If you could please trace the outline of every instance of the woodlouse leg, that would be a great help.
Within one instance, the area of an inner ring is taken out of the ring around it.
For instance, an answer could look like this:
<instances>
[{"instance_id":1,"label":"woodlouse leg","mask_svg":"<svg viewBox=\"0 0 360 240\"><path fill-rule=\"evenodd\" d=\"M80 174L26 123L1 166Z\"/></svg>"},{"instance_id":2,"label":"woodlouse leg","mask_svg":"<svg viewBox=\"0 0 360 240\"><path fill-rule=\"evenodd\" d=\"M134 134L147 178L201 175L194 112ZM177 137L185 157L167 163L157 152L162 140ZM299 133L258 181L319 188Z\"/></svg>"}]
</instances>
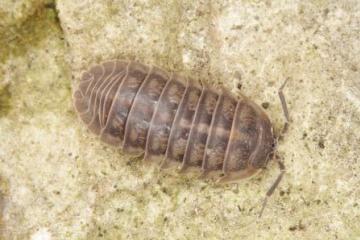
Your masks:
<instances>
[{"instance_id":1,"label":"woodlouse leg","mask_svg":"<svg viewBox=\"0 0 360 240\"><path fill-rule=\"evenodd\" d=\"M264 200L262 206L261 210L259 214L259 218L261 217L267 203L268 198L272 195L274 191L277 187L282 179L282 178L285 173L285 166L280 160L276 160L279 166L280 172L280 173L275 181L272 185L267 192Z\"/></svg>"},{"instance_id":2,"label":"woodlouse leg","mask_svg":"<svg viewBox=\"0 0 360 240\"><path fill-rule=\"evenodd\" d=\"M198 179L205 179L207 177L208 173L208 171L204 170L203 169L198 177Z\"/></svg>"},{"instance_id":3,"label":"woodlouse leg","mask_svg":"<svg viewBox=\"0 0 360 240\"><path fill-rule=\"evenodd\" d=\"M166 157L163 157L162 161L160 162L159 167L161 170L164 169L170 168L171 166L175 165L171 160Z\"/></svg>"},{"instance_id":4,"label":"woodlouse leg","mask_svg":"<svg viewBox=\"0 0 360 240\"><path fill-rule=\"evenodd\" d=\"M288 77L279 89L278 92L278 93L282 106L283 111L284 113L285 119L286 121L284 125L281 133L283 134L284 133L287 131L289 122L290 120L287 105L284 94L283 95L283 90L286 84L289 79Z\"/></svg>"},{"instance_id":5,"label":"woodlouse leg","mask_svg":"<svg viewBox=\"0 0 360 240\"><path fill-rule=\"evenodd\" d=\"M166 169L168 165L167 161L167 158L165 157L164 157L159 166L160 170L165 169Z\"/></svg>"},{"instance_id":6,"label":"woodlouse leg","mask_svg":"<svg viewBox=\"0 0 360 240\"><path fill-rule=\"evenodd\" d=\"M187 170L188 166L186 163L182 163L178 169L178 173L180 173L180 174L185 172Z\"/></svg>"},{"instance_id":7,"label":"woodlouse leg","mask_svg":"<svg viewBox=\"0 0 360 240\"><path fill-rule=\"evenodd\" d=\"M225 173L225 175L217 179L216 182L221 184L223 183L227 183L236 182L240 180L251 176L256 173L259 169L253 168L249 168L235 172L231 172Z\"/></svg>"}]
</instances>

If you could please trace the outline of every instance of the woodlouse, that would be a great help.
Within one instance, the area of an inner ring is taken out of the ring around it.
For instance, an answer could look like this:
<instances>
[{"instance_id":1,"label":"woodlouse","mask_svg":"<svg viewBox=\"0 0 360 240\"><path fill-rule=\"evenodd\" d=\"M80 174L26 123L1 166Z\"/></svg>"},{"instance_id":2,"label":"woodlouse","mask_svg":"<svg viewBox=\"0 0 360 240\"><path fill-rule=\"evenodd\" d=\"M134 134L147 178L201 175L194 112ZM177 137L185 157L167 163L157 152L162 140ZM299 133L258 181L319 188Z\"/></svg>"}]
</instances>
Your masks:
<instances>
[{"instance_id":1,"label":"woodlouse","mask_svg":"<svg viewBox=\"0 0 360 240\"><path fill-rule=\"evenodd\" d=\"M201 169L201 176L222 176L218 178L219 183L237 180L248 177L265 167L274 154L276 140L270 120L260 107L243 95L236 97L225 90L218 90L174 73L169 73L157 67L150 67L137 62L114 60L93 66L90 70L83 73L78 88L74 93L74 105L84 123L105 142L122 148L125 152L134 153L144 153L144 160L151 160L162 155L161 167L174 163L180 164L180 170L184 171L190 167ZM271 195L282 178L285 169L283 164L278 160L281 172L276 180L267 193L267 197ZM288 112L282 90L285 84L280 88L279 94L286 119L285 130L288 122ZM265 198L262 211L266 202Z\"/></svg>"}]
</instances>

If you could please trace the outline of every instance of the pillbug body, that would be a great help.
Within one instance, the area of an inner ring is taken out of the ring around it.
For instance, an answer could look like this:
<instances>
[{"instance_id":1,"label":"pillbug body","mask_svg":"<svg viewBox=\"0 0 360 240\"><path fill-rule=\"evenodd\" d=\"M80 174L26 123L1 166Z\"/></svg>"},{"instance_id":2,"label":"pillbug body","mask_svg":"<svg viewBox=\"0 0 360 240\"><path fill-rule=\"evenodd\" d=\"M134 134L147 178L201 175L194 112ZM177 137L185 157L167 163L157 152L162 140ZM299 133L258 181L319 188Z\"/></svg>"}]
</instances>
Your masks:
<instances>
[{"instance_id":1,"label":"pillbug body","mask_svg":"<svg viewBox=\"0 0 360 240\"><path fill-rule=\"evenodd\" d=\"M131 62L115 60L96 65L82 75L78 88L74 93L74 105L82 121L105 142L121 148L126 152L133 153L144 153L145 160L161 159L161 167L178 163L182 172L190 167L201 170L202 176L220 176L217 181L224 182L238 180L252 175L266 166L273 154L276 141L270 120L260 107L244 96L235 97L225 90L218 90L174 73L169 73L157 67L150 67L137 62ZM279 162L282 171L277 180L266 195L270 196L281 178L284 171L283 165ZM282 101L286 117L288 118L285 101ZM283 96L279 90L281 100Z\"/></svg>"}]
</instances>

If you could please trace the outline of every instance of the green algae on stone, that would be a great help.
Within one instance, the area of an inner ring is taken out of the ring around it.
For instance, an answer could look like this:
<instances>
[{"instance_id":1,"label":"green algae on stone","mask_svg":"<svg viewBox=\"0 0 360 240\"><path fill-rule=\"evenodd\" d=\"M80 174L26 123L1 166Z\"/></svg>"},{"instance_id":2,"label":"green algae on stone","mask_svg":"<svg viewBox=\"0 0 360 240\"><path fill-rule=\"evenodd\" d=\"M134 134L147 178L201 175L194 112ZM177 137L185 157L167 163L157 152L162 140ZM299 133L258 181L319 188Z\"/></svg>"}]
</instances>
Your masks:
<instances>
[{"instance_id":1,"label":"green algae on stone","mask_svg":"<svg viewBox=\"0 0 360 240\"><path fill-rule=\"evenodd\" d=\"M10 84L6 84L5 86L0 86L0 118L6 116L9 112L11 109L11 99Z\"/></svg>"},{"instance_id":2,"label":"green algae on stone","mask_svg":"<svg viewBox=\"0 0 360 240\"><path fill-rule=\"evenodd\" d=\"M47 62L43 61L42 56L38 56L34 50L45 43L50 38L54 38L58 41L52 41L44 47L43 56L49 52L56 51L60 43L62 48L66 47L60 26L58 20L56 10L53 5L54 1L44 1L34 14L22 25L16 27L16 33L0 36L0 63L4 64L0 68L0 72L2 76L6 76L7 82L1 83L5 86L0 89L0 103L4 110L0 110L0 114L8 113L10 106L15 105L19 108L23 108L22 113L32 115L38 111L45 111L49 109L60 109L61 103L65 102L71 98L70 85L70 81L60 81L65 77L69 78L69 72L65 63L63 63L56 57ZM27 59L26 64L11 64L12 60L17 58L22 58ZM43 99L44 91L49 93L54 92L50 97ZM44 69L52 69L52 72L44 71ZM56 91L62 94L55 95ZM42 79L49 79L43 82Z\"/></svg>"},{"instance_id":3,"label":"green algae on stone","mask_svg":"<svg viewBox=\"0 0 360 240\"><path fill-rule=\"evenodd\" d=\"M11 25L0 29L0 63L2 63L11 55L15 56L19 56L23 55L26 50L31 46L36 47L42 39L53 33L55 29L61 27L57 24L48 24L57 20L57 14L55 9L51 8L46 8L47 4L48 4L54 1L42 1L32 13L32 15L27 15L26 21L20 22L23 24Z\"/></svg>"},{"instance_id":4,"label":"green algae on stone","mask_svg":"<svg viewBox=\"0 0 360 240\"><path fill-rule=\"evenodd\" d=\"M28 17L33 15L44 3L49 2L49 0L19 0L15 1L11 0L2 0L0 6L0 30L1 28L5 29L14 26L21 26L28 18Z\"/></svg>"}]
</instances>

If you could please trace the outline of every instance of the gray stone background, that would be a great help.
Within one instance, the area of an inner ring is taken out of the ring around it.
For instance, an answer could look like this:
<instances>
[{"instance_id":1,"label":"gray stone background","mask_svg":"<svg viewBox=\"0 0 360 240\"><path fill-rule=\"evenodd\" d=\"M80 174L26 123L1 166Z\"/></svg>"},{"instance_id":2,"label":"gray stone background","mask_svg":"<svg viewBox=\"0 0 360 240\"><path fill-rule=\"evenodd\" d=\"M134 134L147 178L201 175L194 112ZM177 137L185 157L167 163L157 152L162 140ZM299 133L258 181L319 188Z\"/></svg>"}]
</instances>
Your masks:
<instances>
[{"instance_id":1,"label":"gray stone background","mask_svg":"<svg viewBox=\"0 0 360 240\"><path fill-rule=\"evenodd\" d=\"M0 234L3 239L360 239L360 39L360 2L356 0L272 1L249 0L235 1L218 0L184 1L65 0L0 0ZM290 79L285 90L292 121L288 132L277 149L286 164L287 172L280 186L270 200L262 218L257 217L265 193L279 172L276 164L269 164L268 169L255 177L238 183L222 186L171 171L160 172L155 166L145 167L139 159L126 155L102 143L81 124L73 109L71 95L78 78L91 64L114 58L134 59L201 79L215 86L223 86L238 95L239 90L259 104L269 103L267 111L277 130L282 127L283 117L277 91L286 78Z\"/></svg>"}]
</instances>

